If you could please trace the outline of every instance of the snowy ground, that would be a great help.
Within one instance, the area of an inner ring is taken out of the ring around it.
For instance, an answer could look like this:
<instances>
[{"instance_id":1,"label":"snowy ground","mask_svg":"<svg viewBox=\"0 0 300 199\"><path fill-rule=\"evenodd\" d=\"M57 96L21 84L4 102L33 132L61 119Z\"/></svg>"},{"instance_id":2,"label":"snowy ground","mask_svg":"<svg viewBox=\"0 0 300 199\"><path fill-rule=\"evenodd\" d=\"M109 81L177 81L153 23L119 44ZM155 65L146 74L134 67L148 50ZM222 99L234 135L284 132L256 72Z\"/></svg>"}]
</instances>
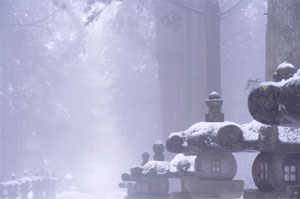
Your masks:
<instances>
[{"instance_id":1,"label":"snowy ground","mask_svg":"<svg viewBox=\"0 0 300 199\"><path fill-rule=\"evenodd\" d=\"M103 198L95 197L94 197L88 194L84 193L82 193L74 191L69 191L71 192L65 192L57 195L57 199L101 199ZM123 199L126 195L126 193L125 192L122 192L118 193L114 193L109 196L108 196L102 199ZM243 199L243 197L239 198L242 199Z\"/></svg>"},{"instance_id":2,"label":"snowy ground","mask_svg":"<svg viewBox=\"0 0 300 199\"><path fill-rule=\"evenodd\" d=\"M65 192L57 195L57 199L100 199L99 197L93 196L89 194L75 191L68 191L70 192ZM123 199L125 197L126 193L124 192L120 192L118 193L113 193L107 196L101 197L101 199Z\"/></svg>"},{"instance_id":3,"label":"snowy ground","mask_svg":"<svg viewBox=\"0 0 300 199\"><path fill-rule=\"evenodd\" d=\"M97 197L92 197L91 195L83 193L75 192L66 192L61 194L60 194L56 197L59 199L101 199ZM104 199L122 199L124 198L126 194L121 192L119 193L115 193L110 196L109 196ZM242 197L238 199L243 199L243 197Z\"/></svg>"},{"instance_id":4,"label":"snowy ground","mask_svg":"<svg viewBox=\"0 0 300 199\"><path fill-rule=\"evenodd\" d=\"M117 193L112 193L106 196L100 196L102 197L97 196L93 196L90 194L77 191L67 191L59 194L57 194L56 199L122 199L126 196L126 192L121 192L121 191ZM29 199L32 199L32 194L29 194Z\"/></svg>"}]
</instances>

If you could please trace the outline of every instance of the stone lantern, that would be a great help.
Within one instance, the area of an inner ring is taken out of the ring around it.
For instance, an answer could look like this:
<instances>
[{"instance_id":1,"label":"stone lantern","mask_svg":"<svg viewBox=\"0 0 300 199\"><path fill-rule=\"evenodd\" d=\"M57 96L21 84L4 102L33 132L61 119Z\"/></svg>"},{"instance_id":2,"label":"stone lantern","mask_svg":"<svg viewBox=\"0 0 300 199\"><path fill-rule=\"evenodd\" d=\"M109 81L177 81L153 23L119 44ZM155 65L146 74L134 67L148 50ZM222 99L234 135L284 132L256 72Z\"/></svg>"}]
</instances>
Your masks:
<instances>
[{"instance_id":1,"label":"stone lantern","mask_svg":"<svg viewBox=\"0 0 300 199\"><path fill-rule=\"evenodd\" d=\"M257 120L268 125L260 124L258 140L257 146L252 147L260 151L253 164L252 169L252 177L259 190L245 190L244 198L300 198L300 110L300 70L297 72L294 66L285 62L279 65L273 77L273 82L264 82L251 92L248 99L249 110L252 116ZM283 126L276 126L278 125L285 125Z\"/></svg>"},{"instance_id":2,"label":"stone lantern","mask_svg":"<svg viewBox=\"0 0 300 199\"><path fill-rule=\"evenodd\" d=\"M187 178L184 182L184 188L192 198L238 198L243 194L243 199L254 198L285 198L298 197L300 193L300 128L296 126L281 126L267 125L254 121L250 123L241 125L231 122L215 122L211 119L210 122L200 122L193 125L185 131L171 134L168 138L166 147L168 151L176 153L184 153L188 155L196 155L196 159L194 164L195 178ZM231 153L233 152L260 152L253 164L252 169L252 174L254 182L259 189L251 189L243 190L243 181L232 180L236 173L237 168L235 159ZM212 112L219 118L221 114L215 108L207 118L214 118ZM209 105L211 100L218 99L218 105L222 104L216 94L212 94L217 97L207 99Z\"/></svg>"},{"instance_id":3,"label":"stone lantern","mask_svg":"<svg viewBox=\"0 0 300 199\"><path fill-rule=\"evenodd\" d=\"M218 93L212 92L206 102L209 110L208 114L205 115L206 121L197 123L193 125L185 131L171 134L168 138L166 146L169 152L179 153L183 153L187 155L195 155L194 169L195 173L194 177L185 179L183 189L187 191L191 198L199 199L206 198L239 198L242 196L244 184L242 180L233 180L237 171L237 164L235 159L230 150L226 150L220 146L220 142L226 142L225 138L229 136L228 131L239 129L236 124L224 121L224 114L220 111L223 103ZM218 132L222 129L221 133Z\"/></svg>"},{"instance_id":4,"label":"stone lantern","mask_svg":"<svg viewBox=\"0 0 300 199\"><path fill-rule=\"evenodd\" d=\"M248 99L249 110L251 114L258 122L254 121L248 124L241 125L237 125L236 128L229 131L223 128L219 130L218 135L224 138L218 143L222 148L236 152L250 152L255 151L259 153L252 165L252 175L254 182L258 189L250 189L244 190L243 199L254 198L299 198L300 194L300 124L299 116L300 94L300 70L294 74L295 70L293 66L284 62L278 67L274 76L274 82L264 82L251 92ZM227 136L221 136L224 132L222 131L227 131ZM280 124L285 126L276 126Z\"/></svg>"},{"instance_id":5,"label":"stone lantern","mask_svg":"<svg viewBox=\"0 0 300 199\"><path fill-rule=\"evenodd\" d=\"M142 166L131 167L130 174L124 173L121 177L122 181L119 185L120 188L127 188L127 195L124 199L168 199L170 198L169 193L169 183L168 179L169 175L169 162L164 161L164 146L161 141L156 141L153 146L153 150L154 154L153 159L155 160L149 161L150 154L145 151L142 155Z\"/></svg>"},{"instance_id":6,"label":"stone lantern","mask_svg":"<svg viewBox=\"0 0 300 199\"><path fill-rule=\"evenodd\" d=\"M176 199L196 199L239 198L243 195L243 199L258 198L300 198L300 69L296 74L294 68L290 64L284 63L278 67L274 77L274 82L263 83L251 92L248 99L249 111L256 121L241 125L231 122L224 121L224 115L221 110L223 102L219 94L215 92L211 93L206 102L209 110L205 117L205 122L196 123L184 131L171 133L166 141L166 148L169 152L178 153L171 162L164 161L164 147L161 142L157 142L153 145L154 161L149 161L150 154L146 153L142 155L143 162L141 167L133 167L130 174L123 174L120 186L129 190L126 199L137 199L148 198L165 199L169 198ZM244 182L240 180L233 180L237 171L237 163L232 152L260 152L253 163L252 170L253 179L258 189L244 190ZM181 191L168 194L169 187L168 178L176 178L181 180Z\"/></svg>"}]
</instances>

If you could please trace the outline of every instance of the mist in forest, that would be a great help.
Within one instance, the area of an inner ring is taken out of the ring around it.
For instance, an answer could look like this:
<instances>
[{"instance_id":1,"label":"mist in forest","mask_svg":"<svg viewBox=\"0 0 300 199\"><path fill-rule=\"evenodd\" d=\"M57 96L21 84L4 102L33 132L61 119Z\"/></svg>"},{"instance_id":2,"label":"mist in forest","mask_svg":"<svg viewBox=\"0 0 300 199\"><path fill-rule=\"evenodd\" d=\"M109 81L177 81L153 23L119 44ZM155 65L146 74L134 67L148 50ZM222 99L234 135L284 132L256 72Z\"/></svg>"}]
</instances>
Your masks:
<instances>
[{"instance_id":1,"label":"mist in forest","mask_svg":"<svg viewBox=\"0 0 300 199\"><path fill-rule=\"evenodd\" d=\"M205 102L210 92L215 91L220 93L224 102L223 109L225 120L243 124L253 120L248 111L247 102L248 93L247 84L248 80L264 80L266 16L267 2L260 0L245 0L241 3L237 0L227 0L213 1L215 6L205 7L205 1L186 0L183 7L181 1L155 0L48 0L43 1L25 0L0 0L0 44L1 104L0 133L1 149L0 175L3 181L9 180L12 173L18 178L22 177L25 169L31 177L37 170L41 173L50 173L57 177L58 193L70 189L101 198L119 198L125 191L118 187L121 174L128 171L132 166L141 164L141 154L146 151L153 155L152 146L157 139L164 143L171 132L184 130L194 123L203 120L207 110ZM257 154L236 154L240 169L236 178L245 180L245 187L254 187L251 177L251 163ZM211 13L211 21L207 22L200 12L201 8L207 8L207 13ZM175 155L165 152L168 162ZM220 25L217 31L214 20ZM206 50L215 44L217 48ZM209 41L220 41L210 45ZM203 32L205 26L210 32ZM72 186L66 187L71 182Z\"/></svg>"}]
</instances>

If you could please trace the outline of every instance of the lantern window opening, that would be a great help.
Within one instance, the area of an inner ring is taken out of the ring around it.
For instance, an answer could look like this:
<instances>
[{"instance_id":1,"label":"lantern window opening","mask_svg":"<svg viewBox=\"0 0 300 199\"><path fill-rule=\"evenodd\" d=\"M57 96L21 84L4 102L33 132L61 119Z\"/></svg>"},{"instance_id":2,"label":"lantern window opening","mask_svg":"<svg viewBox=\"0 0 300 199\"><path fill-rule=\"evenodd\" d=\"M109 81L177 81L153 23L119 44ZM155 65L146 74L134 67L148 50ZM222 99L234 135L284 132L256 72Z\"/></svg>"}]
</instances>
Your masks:
<instances>
[{"instance_id":1,"label":"lantern window opening","mask_svg":"<svg viewBox=\"0 0 300 199\"><path fill-rule=\"evenodd\" d=\"M203 172L202 163L202 161L200 160L198 160L197 169L199 172Z\"/></svg>"},{"instance_id":2,"label":"lantern window opening","mask_svg":"<svg viewBox=\"0 0 300 199\"><path fill-rule=\"evenodd\" d=\"M217 159L213 159L215 160L211 160L211 171L214 173L220 173L221 171L221 160Z\"/></svg>"},{"instance_id":3,"label":"lantern window opening","mask_svg":"<svg viewBox=\"0 0 300 199\"><path fill-rule=\"evenodd\" d=\"M283 178L284 182L296 182L297 178L297 169L296 165L289 165L285 164L283 167Z\"/></svg>"},{"instance_id":4,"label":"lantern window opening","mask_svg":"<svg viewBox=\"0 0 300 199\"><path fill-rule=\"evenodd\" d=\"M259 176L261 180L268 180L268 164L266 163L258 163L258 168Z\"/></svg>"}]
</instances>

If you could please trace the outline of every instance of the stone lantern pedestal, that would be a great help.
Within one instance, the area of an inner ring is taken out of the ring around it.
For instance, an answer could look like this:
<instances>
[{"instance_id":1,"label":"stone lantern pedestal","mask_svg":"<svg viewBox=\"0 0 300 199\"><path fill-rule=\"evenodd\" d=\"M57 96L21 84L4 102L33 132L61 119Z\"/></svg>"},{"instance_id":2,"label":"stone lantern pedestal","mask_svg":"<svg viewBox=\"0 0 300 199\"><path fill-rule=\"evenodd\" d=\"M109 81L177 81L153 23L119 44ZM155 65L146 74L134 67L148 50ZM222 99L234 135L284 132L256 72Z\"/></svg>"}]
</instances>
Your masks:
<instances>
[{"instance_id":1,"label":"stone lantern pedestal","mask_svg":"<svg viewBox=\"0 0 300 199\"><path fill-rule=\"evenodd\" d=\"M222 181L210 180L200 180L197 178L187 180L186 187L191 198L196 199L217 199L222 198L231 199L240 198L242 195L242 191L244 187L244 182L241 180L226 180Z\"/></svg>"},{"instance_id":2,"label":"stone lantern pedestal","mask_svg":"<svg viewBox=\"0 0 300 199\"><path fill-rule=\"evenodd\" d=\"M128 190L128 195L124 198L127 199L170 199L170 197L168 193L169 187L168 179L148 178L142 178L137 181L133 183L124 183L124 182L120 184L120 187L129 189Z\"/></svg>"},{"instance_id":3,"label":"stone lantern pedestal","mask_svg":"<svg viewBox=\"0 0 300 199\"><path fill-rule=\"evenodd\" d=\"M171 198L174 199L192 199L192 198L188 192L174 192L172 193L171 194Z\"/></svg>"}]
</instances>

